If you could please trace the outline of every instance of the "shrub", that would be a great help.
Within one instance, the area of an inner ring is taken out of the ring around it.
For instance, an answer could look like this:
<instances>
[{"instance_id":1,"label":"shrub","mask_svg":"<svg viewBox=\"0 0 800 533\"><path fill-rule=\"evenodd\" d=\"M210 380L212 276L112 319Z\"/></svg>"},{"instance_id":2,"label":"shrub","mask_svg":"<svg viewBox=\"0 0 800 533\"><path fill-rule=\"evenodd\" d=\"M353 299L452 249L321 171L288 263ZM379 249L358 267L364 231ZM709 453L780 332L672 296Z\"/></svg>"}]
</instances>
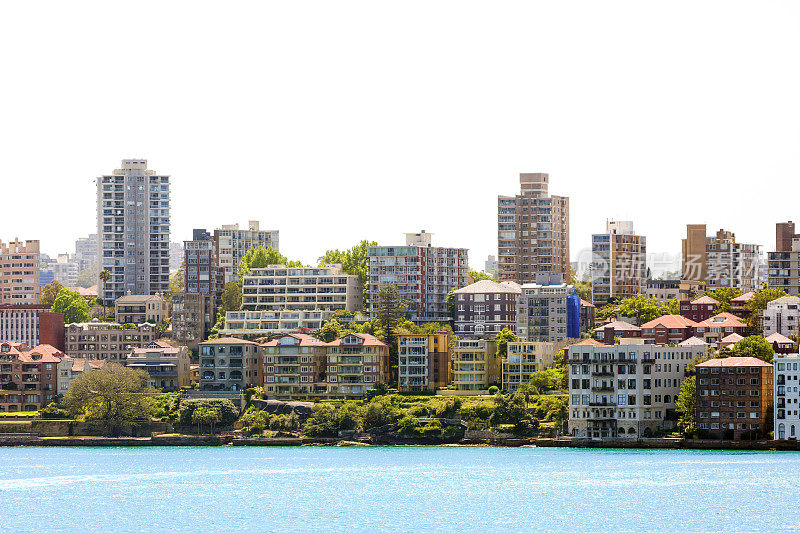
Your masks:
<instances>
[{"instance_id":1,"label":"shrub","mask_svg":"<svg viewBox=\"0 0 800 533\"><path fill-rule=\"evenodd\" d=\"M178 419L181 425L193 425L193 419L192 417L195 410L201 407L210 409L217 408L219 409L221 417L219 424L221 426L228 426L233 424L237 419L239 415L238 411L233 403L227 399L185 399L180 402L180 406L178 410Z\"/></svg>"},{"instance_id":2,"label":"shrub","mask_svg":"<svg viewBox=\"0 0 800 533\"><path fill-rule=\"evenodd\" d=\"M488 392L490 395L494 395L498 393L499 392L499 388L498 387L493 385L488 388Z\"/></svg>"},{"instance_id":3,"label":"shrub","mask_svg":"<svg viewBox=\"0 0 800 533\"><path fill-rule=\"evenodd\" d=\"M379 427L395 423L401 416L400 410L392 403L391 399L385 396L381 396L375 398L362 408L362 413L363 425L364 429Z\"/></svg>"},{"instance_id":4,"label":"shrub","mask_svg":"<svg viewBox=\"0 0 800 533\"><path fill-rule=\"evenodd\" d=\"M67 409L53 402L48 405L44 408L39 411L41 418L46 419L67 419L71 418Z\"/></svg>"},{"instance_id":5,"label":"shrub","mask_svg":"<svg viewBox=\"0 0 800 533\"><path fill-rule=\"evenodd\" d=\"M329 404L319 404L315 405L310 416L302 430L303 434L312 437L317 437L336 438L340 430L355 430L362 426L362 419L357 402L346 402L339 407L337 409Z\"/></svg>"}]
</instances>

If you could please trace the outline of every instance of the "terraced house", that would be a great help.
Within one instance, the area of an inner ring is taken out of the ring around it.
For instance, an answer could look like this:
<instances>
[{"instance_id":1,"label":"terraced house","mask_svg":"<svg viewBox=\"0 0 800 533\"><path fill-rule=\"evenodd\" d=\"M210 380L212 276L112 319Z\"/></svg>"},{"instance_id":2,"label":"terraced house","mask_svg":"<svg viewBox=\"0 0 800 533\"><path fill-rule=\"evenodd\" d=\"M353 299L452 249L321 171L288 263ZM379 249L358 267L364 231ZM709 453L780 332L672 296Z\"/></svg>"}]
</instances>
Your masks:
<instances>
[{"instance_id":1,"label":"terraced house","mask_svg":"<svg viewBox=\"0 0 800 533\"><path fill-rule=\"evenodd\" d=\"M267 396L277 398L291 398L324 395L328 392L325 379L327 344L307 334L292 333L284 335L262 345L263 351L263 386Z\"/></svg>"},{"instance_id":2,"label":"terraced house","mask_svg":"<svg viewBox=\"0 0 800 533\"><path fill-rule=\"evenodd\" d=\"M457 339L452 350L453 368L453 379L452 383L459 391L476 391L484 389L493 384L500 384L502 360L497 353L497 345L494 340L482 339Z\"/></svg>"},{"instance_id":3,"label":"terraced house","mask_svg":"<svg viewBox=\"0 0 800 533\"><path fill-rule=\"evenodd\" d=\"M376 384L385 382L389 375L389 347L371 334L348 334L339 339L327 344L327 358L326 375L328 395L339 397L362 397L367 389L374 388Z\"/></svg>"},{"instance_id":4,"label":"terraced house","mask_svg":"<svg viewBox=\"0 0 800 533\"><path fill-rule=\"evenodd\" d=\"M450 384L450 332L440 332L433 334L408 334L398 335L398 387L400 391L432 391Z\"/></svg>"},{"instance_id":5,"label":"terraced house","mask_svg":"<svg viewBox=\"0 0 800 533\"><path fill-rule=\"evenodd\" d=\"M262 380L260 373L260 362L262 354L261 348L257 343L236 338L224 337L199 343L199 357L200 389L207 391L241 391L248 388L262 385Z\"/></svg>"},{"instance_id":6,"label":"terraced house","mask_svg":"<svg viewBox=\"0 0 800 533\"><path fill-rule=\"evenodd\" d=\"M58 377L58 365L65 354L50 345L40 345L32 348L23 343L3 342L0 346L0 412L35 411L46 406L53 401L57 393Z\"/></svg>"}]
</instances>

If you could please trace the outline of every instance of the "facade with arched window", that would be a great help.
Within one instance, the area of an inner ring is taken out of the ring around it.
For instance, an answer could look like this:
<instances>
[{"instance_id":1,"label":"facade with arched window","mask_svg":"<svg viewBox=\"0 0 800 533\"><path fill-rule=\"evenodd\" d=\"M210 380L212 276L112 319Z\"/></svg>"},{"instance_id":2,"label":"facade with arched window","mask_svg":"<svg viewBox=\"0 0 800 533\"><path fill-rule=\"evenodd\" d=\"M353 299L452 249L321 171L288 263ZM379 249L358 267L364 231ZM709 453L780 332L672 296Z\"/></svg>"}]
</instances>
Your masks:
<instances>
[{"instance_id":1,"label":"facade with arched window","mask_svg":"<svg viewBox=\"0 0 800 533\"><path fill-rule=\"evenodd\" d=\"M800 434L800 354L774 354L774 423L775 431L774 435L776 439L797 439Z\"/></svg>"}]
</instances>

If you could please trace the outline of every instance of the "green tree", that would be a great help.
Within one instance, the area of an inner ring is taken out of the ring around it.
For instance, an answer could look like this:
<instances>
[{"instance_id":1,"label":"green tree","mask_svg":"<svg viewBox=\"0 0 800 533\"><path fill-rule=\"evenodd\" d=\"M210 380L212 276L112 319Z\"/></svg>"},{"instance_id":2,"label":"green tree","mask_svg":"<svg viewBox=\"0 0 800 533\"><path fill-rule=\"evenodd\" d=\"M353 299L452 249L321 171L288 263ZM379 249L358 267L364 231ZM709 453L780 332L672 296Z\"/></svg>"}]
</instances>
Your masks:
<instances>
[{"instance_id":1,"label":"green tree","mask_svg":"<svg viewBox=\"0 0 800 533\"><path fill-rule=\"evenodd\" d=\"M602 320L615 317L619 315L627 317L636 317L639 325L643 324L662 316L666 315L679 313L679 303L677 299L672 299L664 302L660 301L654 297L650 298L640 294L633 297L622 299L605 306L598 310L597 315L598 319Z\"/></svg>"},{"instance_id":2,"label":"green tree","mask_svg":"<svg viewBox=\"0 0 800 533\"><path fill-rule=\"evenodd\" d=\"M89 288L97 283L97 271L95 265L80 272L77 278L76 282L77 286L84 288Z\"/></svg>"},{"instance_id":3,"label":"green tree","mask_svg":"<svg viewBox=\"0 0 800 533\"><path fill-rule=\"evenodd\" d=\"M180 424L186 426L190 426L196 423L193 418L194 412L198 409L215 409L219 411L221 418L217 425L228 426L232 425L239 418L239 411L230 399L181 399L178 408L178 419Z\"/></svg>"},{"instance_id":4,"label":"green tree","mask_svg":"<svg viewBox=\"0 0 800 533\"><path fill-rule=\"evenodd\" d=\"M496 342L497 352L498 356L503 357L507 356L507 346L508 342L515 342L519 341L519 337L513 332L507 328L504 328L502 331L498 332L495 338Z\"/></svg>"},{"instance_id":5,"label":"green tree","mask_svg":"<svg viewBox=\"0 0 800 533\"><path fill-rule=\"evenodd\" d=\"M73 414L85 415L87 420L98 422L110 435L118 435L125 429L149 421L153 411L153 403L147 395L149 376L145 370L129 368L110 362L97 370L83 374L71 382L66 397L66 405Z\"/></svg>"},{"instance_id":6,"label":"green tree","mask_svg":"<svg viewBox=\"0 0 800 533\"><path fill-rule=\"evenodd\" d=\"M342 269L349 274L357 276L363 288L364 301L366 301L368 292L368 247L375 246L379 244L374 241L363 240L347 250L327 250L323 256L319 258L319 266L325 266L334 264L338 264L342 265Z\"/></svg>"},{"instance_id":7,"label":"green tree","mask_svg":"<svg viewBox=\"0 0 800 533\"><path fill-rule=\"evenodd\" d=\"M561 390L565 389L566 381L566 374L564 369L552 367L532 373L530 384L540 393L556 390Z\"/></svg>"},{"instance_id":8,"label":"green tree","mask_svg":"<svg viewBox=\"0 0 800 533\"><path fill-rule=\"evenodd\" d=\"M262 268L271 265L283 265L289 267L301 267L304 265L299 261L292 261L270 247L256 247L248 250L240 261L237 270L237 274L239 282L246 276L250 275L253 268Z\"/></svg>"},{"instance_id":9,"label":"green tree","mask_svg":"<svg viewBox=\"0 0 800 533\"><path fill-rule=\"evenodd\" d=\"M692 435L697 429L696 381L695 376L686 376L681 384L679 393L675 401L676 405L676 410L679 414L678 427L685 435Z\"/></svg>"},{"instance_id":10,"label":"green tree","mask_svg":"<svg viewBox=\"0 0 800 533\"><path fill-rule=\"evenodd\" d=\"M787 295L785 291L779 288L771 288L764 287L754 292L753 296L745 305L745 310L747 314L745 321L748 323L750 333L756 333L761 331L762 312L766 309L769 302Z\"/></svg>"},{"instance_id":11,"label":"green tree","mask_svg":"<svg viewBox=\"0 0 800 533\"><path fill-rule=\"evenodd\" d=\"M339 322L334 317L324 323L321 328L314 333L314 337L325 342L331 342L342 336L344 330Z\"/></svg>"},{"instance_id":12,"label":"green tree","mask_svg":"<svg viewBox=\"0 0 800 533\"><path fill-rule=\"evenodd\" d=\"M169 287L171 294L180 293L185 291L185 273L184 264L182 263L180 267L177 271L170 275L169 280Z\"/></svg>"},{"instance_id":13,"label":"green tree","mask_svg":"<svg viewBox=\"0 0 800 533\"><path fill-rule=\"evenodd\" d=\"M494 281L494 277L487 273L473 270L469 270L468 273L470 278L472 279L473 283L484 280L490 280Z\"/></svg>"},{"instance_id":14,"label":"green tree","mask_svg":"<svg viewBox=\"0 0 800 533\"><path fill-rule=\"evenodd\" d=\"M751 335L743 339L735 344L732 349L734 356L741 357L754 357L765 361L772 364L774 353L773 347L762 337L758 335Z\"/></svg>"},{"instance_id":15,"label":"green tree","mask_svg":"<svg viewBox=\"0 0 800 533\"><path fill-rule=\"evenodd\" d=\"M408 308L407 302L402 299L398 289L394 284L384 283L379 288L377 295L377 322L383 333L383 341L389 346L390 354L390 366L393 372L396 372L398 362L397 355L397 334L399 326L405 319L405 314Z\"/></svg>"},{"instance_id":16,"label":"green tree","mask_svg":"<svg viewBox=\"0 0 800 533\"><path fill-rule=\"evenodd\" d=\"M78 323L87 322L91 317L91 310L85 298L76 291L62 288L56 297L51 309L52 312L61 313L64 315L64 320L65 324Z\"/></svg>"},{"instance_id":17,"label":"green tree","mask_svg":"<svg viewBox=\"0 0 800 533\"><path fill-rule=\"evenodd\" d=\"M198 435L201 431L203 426L209 426L213 436L214 432L214 427L222 421L222 414L220 408L217 406L202 405L195 409L192 413L192 423L198 425Z\"/></svg>"},{"instance_id":18,"label":"green tree","mask_svg":"<svg viewBox=\"0 0 800 533\"><path fill-rule=\"evenodd\" d=\"M590 280L584 280L578 279L576 270L570 267L569 278L569 284L574 286L580 298L587 301L592 301L592 285Z\"/></svg>"},{"instance_id":19,"label":"green tree","mask_svg":"<svg viewBox=\"0 0 800 533\"><path fill-rule=\"evenodd\" d=\"M703 293L704 296L708 296L720 302L715 310L717 313L730 312L730 304L731 300L745 294L740 289L732 287L723 287L725 288L720 288Z\"/></svg>"},{"instance_id":20,"label":"green tree","mask_svg":"<svg viewBox=\"0 0 800 533\"><path fill-rule=\"evenodd\" d=\"M40 304L45 305L51 307L60 291L64 288L63 284L57 280L54 280L43 287L41 291L40 298Z\"/></svg>"},{"instance_id":21,"label":"green tree","mask_svg":"<svg viewBox=\"0 0 800 533\"><path fill-rule=\"evenodd\" d=\"M220 301L219 311L223 316L228 311L238 311L242 305L242 291L238 282L228 282L224 287Z\"/></svg>"}]
</instances>

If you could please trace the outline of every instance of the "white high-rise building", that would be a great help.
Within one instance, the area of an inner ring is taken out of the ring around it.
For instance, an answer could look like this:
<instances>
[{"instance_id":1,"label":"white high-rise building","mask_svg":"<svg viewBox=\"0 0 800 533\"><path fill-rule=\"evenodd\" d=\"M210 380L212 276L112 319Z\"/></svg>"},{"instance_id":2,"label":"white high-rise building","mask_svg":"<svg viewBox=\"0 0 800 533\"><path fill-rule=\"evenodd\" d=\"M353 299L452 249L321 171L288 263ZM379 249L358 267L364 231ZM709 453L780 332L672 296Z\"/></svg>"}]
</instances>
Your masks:
<instances>
[{"instance_id":1,"label":"white high-rise building","mask_svg":"<svg viewBox=\"0 0 800 533\"><path fill-rule=\"evenodd\" d=\"M107 270L111 275L107 283L99 283L99 296L109 304L129 292L136 295L151 294L169 291L170 233L170 177L147 169L147 161L143 159L127 159L122 161L122 168L114 170L112 174L97 178L98 256L101 270Z\"/></svg>"},{"instance_id":2,"label":"white high-rise building","mask_svg":"<svg viewBox=\"0 0 800 533\"><path fill-rule=\"evenodd\" d=\"M646 292L647 269L646 264L646 237L634 233L632 221L618 221L608 220L606 224L606 233L592 235L592 299L594 304L603 305L613 298L623 298L632 297Z\"/></svg>"}]
</instances>

